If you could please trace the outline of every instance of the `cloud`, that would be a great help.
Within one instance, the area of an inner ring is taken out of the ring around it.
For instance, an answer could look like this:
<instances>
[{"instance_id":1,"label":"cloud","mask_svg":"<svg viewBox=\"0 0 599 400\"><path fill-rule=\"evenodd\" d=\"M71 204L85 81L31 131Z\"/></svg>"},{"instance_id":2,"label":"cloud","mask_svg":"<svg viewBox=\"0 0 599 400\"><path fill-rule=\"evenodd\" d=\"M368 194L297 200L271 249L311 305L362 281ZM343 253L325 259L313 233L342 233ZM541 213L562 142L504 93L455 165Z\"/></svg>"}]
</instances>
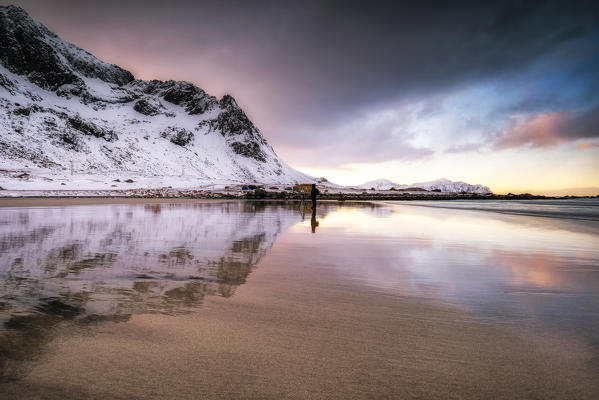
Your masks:
<instances>
[{"instance_id":1,"label":"cloud","mask_svg":"<svg viewBox=\"0 0 599 400\"><path fill-rule=\"evenodd\" d=\"M584 142L586 143L581 143L577 145L577 149L580 150L595 148L599 147L599 142Z\"/></svg>"},{"instance_id":2,"label":"cloud","mask_svg":"<svg viewBox=\"0 0 599 400\"><path fill-rule=\"evenodd\" d=\"M514 116L511 121L510 126L499 134L495 140L493 148L499 150L526 146L534 148L542 148L546 149L557 145L567 140L559 134L560 130L564 125L567 117L565 112L553 112L555 113L538 114L529 118L518 116Z\"/></svg>"},{"instance_id":3,"label":"cloud","mask_svg":"<svg viewBox=\"0 0 599 400\"><path fill-rule=\"evenodd\" d=\"M319 142L321 127L341 124L356 113L408 99L421 99L493 76L517 72L542 56L555 54L555 58L569 59L573 52L557 54L560 49L577 47L580 43L591 43L597 28L592 1L531 1L520 2L422 1L416 2L378 1L375 8L360 1L307 0L300 2L284 1L201 2L186 0L161 1L157 0L104 0L100 8L97 1L43 0L14 0L65 38L108 58L112 62L130 67L145 78L182 79L194 81L218 96L230 91L263 131L278 145L292 142L299 134L304 142ZM435 112L434 107L423 112Z\"/></svg>"},{"instance_id":4,"label":"cloud","mask_svg":"<svg viewBox=\"0 0 599 400\"><path fill-rule=\"evenodd\" d=\"M445 153L459 153L475 151L479 151L481 148L481 144L479 143L468 143L466 144L462 144L454 145L445 150Z\"/></svg>"},{"instance_id":5,"label":"cloud","mask_svg":"<svg viewBox=\"0 0 599 400\"><path fill-rule=\"evenodd\" d=\"M290 161L302 166L302 159L308 165L315 167L328 167L353 163L381 162L391 160L414 160L430 157L434 154L433 150L413 143L415 136L411 126L418 109L408 106L391 109L384 109L358 115L342 124L325 129L319 130L320 136L316 145L310 144L305 145L297 144L291 151Z\"/></svg>"},{"instance_id":6,"label":"cloud","mask_svg":"<svg viewBox=\"0 0 599 400\"><path fill-rule=\"evenodd\" d=\"M523 147L544 149L545 150L556 146L562 143L587 138L599 138L599 106L586 111L559 111L537 114L530 116L513 116L508 128L502 131L493 138L493 149L498 150Z\"/></svg>"}]
</instances>

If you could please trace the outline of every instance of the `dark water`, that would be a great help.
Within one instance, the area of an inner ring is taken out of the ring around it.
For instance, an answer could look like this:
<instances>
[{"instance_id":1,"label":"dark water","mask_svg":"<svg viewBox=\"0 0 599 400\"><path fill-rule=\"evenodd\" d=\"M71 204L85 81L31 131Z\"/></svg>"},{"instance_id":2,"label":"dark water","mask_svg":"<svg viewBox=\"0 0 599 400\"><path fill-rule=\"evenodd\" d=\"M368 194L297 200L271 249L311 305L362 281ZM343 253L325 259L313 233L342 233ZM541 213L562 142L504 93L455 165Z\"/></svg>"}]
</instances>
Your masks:
<instances>
[{"instance_id":1,"label":"dark water","mask_svg":"<svg viewBox=\"0 0 599 400\"><path fill-rule=\"evenodd\" d=\"M316 261L337 276L329 285L347 282L381 292L381 296L409 297L436 301L465 310L490 323L515 327L540 326L586 343L591 362L599 361L599 228L597 220L597 200L554 202L452 202L401 204L323 203L314 217L300 204L273 204L253 202L94 205L0 208L0 374L3 380L21 379L27 372L26 366L37 360L50 342L60 339L59 325L90 328L106 322L126 322L135 314L157 313L176 316L200 311L205 295L232 297L281 236L298 253L285 268L310 268ZM313 258L302 253L308 249Z\"/></svg>"}]
</instances>

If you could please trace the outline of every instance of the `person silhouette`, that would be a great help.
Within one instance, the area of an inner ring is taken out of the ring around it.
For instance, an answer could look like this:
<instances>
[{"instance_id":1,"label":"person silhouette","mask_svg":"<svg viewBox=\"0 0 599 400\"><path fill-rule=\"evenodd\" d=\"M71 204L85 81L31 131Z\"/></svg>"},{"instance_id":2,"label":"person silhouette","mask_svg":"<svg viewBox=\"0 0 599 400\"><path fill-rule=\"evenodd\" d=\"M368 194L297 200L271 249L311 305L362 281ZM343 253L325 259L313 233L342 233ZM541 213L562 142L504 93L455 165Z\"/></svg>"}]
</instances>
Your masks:
<instances>
[{"instance_id":1,"label":"person silhouette","mask_svg":"<svg viewBox=\"0 0 599 400\"><path fill-rule=\"evenodd\" d=\"M319 221L316 220L316 208L314 207L312 211L311 222L311 227L312 233L316 233L316 227L319 226Z\"/></svg>"},{"instance_id":2,"label":"person silhouette","mask_svg":"<svg viewBox=\"0 0 599 400\"><path fill-rule=\"evenodd\" d=\"M312 202L312 209L315 210L316 208L316 199L318 194L320 194L320 191L317 189L315 184L312 184L310 195Z\"/></svg>"}]
</instances>

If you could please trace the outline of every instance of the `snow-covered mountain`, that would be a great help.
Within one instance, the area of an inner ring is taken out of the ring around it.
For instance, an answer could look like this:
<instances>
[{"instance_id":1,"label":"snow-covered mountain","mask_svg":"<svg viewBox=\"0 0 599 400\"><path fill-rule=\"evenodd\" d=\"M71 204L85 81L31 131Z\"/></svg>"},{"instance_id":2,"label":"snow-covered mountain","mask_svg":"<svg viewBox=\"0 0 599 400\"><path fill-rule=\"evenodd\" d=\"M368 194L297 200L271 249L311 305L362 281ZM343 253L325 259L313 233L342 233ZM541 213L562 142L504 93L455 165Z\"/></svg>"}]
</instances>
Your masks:
<instances>
[{"instance_id":1,"label":"snow-covered mountain","mask_svg":"<svg viewBox=\"0 0 599 400\"><path fill-rule=\"evenodd\" d=\"M280 159L258 129L230 95L218 99L190 83L178 81L137 81L131 73L117 66L103 62L84 50L61 39L17 6L0 6L0 164L2 186L14 181L55 181L53 177L77 175L114 177L125 176L165 177L164 184L168 184L168 177L184 175L200 182L246 182L279 183L314 182L314 179L291 168Z\"/></svg>"},{"instance_id":2,"label":"snow-covered mountain","mask_svg":"<svg viewBox=\"0 0 599 400\"><path fill-rule=\"evenodd\" d=\"M381 179L367 182L356 187L362 189L389 190L392 188L397 189L417 188L431 191L438 191L452 193L459 193L463 192L470 193L476 193L480 194L491 193L489 187L478 184L470 184L460 181L452 181L445 178L442 178L437 180L426 182L414 183L410 185L398 184L385 179Z\"/></svg>"},{"instance_id":3,"label":"snow-covered mountain","mask_svg":"<svg viewBox=\"0 0 599 400\"><path fill-rule=\"evenodd\" d=\"M442 192L447 192L458 193L462 192L471 193L476 193L480 194L491 193L489 187L478 184L471 184L460 181L453 181L443 178L428 182L415 183L409 186L412 187L416 187L428 190L430 191L435 190L439 190Z\"/></svg>"},{"instance_id":4,"label":"snow-covered mountain","mask_svg":"<svg viewBox=\"0 0 599 400\"><path fill-rule=\"evenodd\" d=\"M376 190L390 190L391 188L396 189L403 189L409 187L406 185L397 184L389 180L385 179L376 179L378 180L369 181L355 187L361 189L369 190L373 188Z\"/></svg>"}]
</instances>

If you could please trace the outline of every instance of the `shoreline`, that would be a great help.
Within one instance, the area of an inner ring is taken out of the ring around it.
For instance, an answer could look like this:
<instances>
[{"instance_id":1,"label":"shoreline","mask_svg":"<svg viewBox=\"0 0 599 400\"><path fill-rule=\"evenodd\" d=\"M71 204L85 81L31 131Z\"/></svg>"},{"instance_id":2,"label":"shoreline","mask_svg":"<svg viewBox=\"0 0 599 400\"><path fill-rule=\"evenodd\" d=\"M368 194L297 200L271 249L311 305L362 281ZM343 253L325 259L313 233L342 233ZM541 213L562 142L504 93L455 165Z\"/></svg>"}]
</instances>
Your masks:
<instances>
[{"instance_id":1,"label":"shoreline","mask_svg":"<svg viewBox=\"0 0 599 400\"><path fill-rule=\"evenodd\" d=\"M47 206L76 205L121 204L148 204L168 202L172 203L211 202L252 201L277 203L296 202L304 202L309 203L309 199L298 196L280 197L257 197L250 195L246 196L207 196L185 197L153 197L131 196L33 196L11 197L0 197L0 207L24 207ZM389 196L383 195L345 196L324 196L318 199L319 202L333 202L340 203L347 202L406 201L428 201L432 202L439 201L466 200L477 201L510 200L514 201L521 200L549 200L594 199L598 197L584 196L550 197L544 196L525 197L521 196L412 196Z\"/></svg>"},{"instance_id":2,"label":"shoreline","mask_svg":"<svg viewBox=\"0 0 599 400\"><path fill-rule=\"evenodd\" d=\"M280 202L303 202L310 203L309 199L298 197L290 197L216 196L178 197L153 197L131 196L26 196L18 197L0 197L0 207L19 206L25 203L33 204L41 202L61 204L68 203L73 204L152 203L170 202L183 203L197 201L247 201ZM387 201L428 201L432 202L441 201L484 201L505 200L509 201L528 200L560 200L593 199L599 198L592 196L540 197L525 197L521 196L515 197L502 196L486 197L464 196L439 196L435 197L411 196L394 197L390 196L331 196L323 198L319 198L317 202L343 202L347 201L354 202Z\"/></svg>"},{"instance_id":3,"label":"shoreline","mask_svg":"<svg viewBox=\"0 0 599 400\"><path fill-rule=\"evenodd\" d=\"M309 201L309 196L298 192L276 191L268 191L259 189L240 193L183 190L168 194L158 190L144 190L140 192L114 193L100 193L96 191L64 191L67 193L58 193L51 191L46 194L41 191L35 191L31 193L12 191L14 195L4 196L0 194L0 207L6 203L21 202L28 200L53 200L58 201L69 200L81 200L85 202L92 202L96 200L103 202L120 202L126 200L138 199L145 201L158 202L166 200L173 201L206 200L253 200L276 201ZM375 201L379 200L412 201L440 201L463 200L488 201L499 200L557 200L580 199L592 199L599 198L599 196L576 196L570 195L558 196L533 195L528 193L500 195L495 194L457 193L399 193L377 192L369 193L365 191L361 193L349 193L345 192L333 193L321 193L318 198L319 201Z\"/></svg>"}]
</instances>

